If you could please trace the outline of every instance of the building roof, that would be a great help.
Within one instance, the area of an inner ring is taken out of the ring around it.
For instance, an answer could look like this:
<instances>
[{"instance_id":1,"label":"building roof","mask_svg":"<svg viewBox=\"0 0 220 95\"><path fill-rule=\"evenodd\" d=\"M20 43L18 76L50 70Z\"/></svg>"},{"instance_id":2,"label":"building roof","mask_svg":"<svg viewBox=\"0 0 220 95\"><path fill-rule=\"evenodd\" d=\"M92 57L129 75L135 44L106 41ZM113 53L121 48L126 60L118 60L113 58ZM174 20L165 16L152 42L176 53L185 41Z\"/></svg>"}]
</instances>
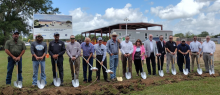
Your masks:
<instances>
[{"instance_id":1,"label":"building roof","mask_svg":"<svg viewBox=\"0 0 220 95\"><path fill-rule=\"evenodd\" d=\"M119 24L115 24L99 28L91 30L86 31L81 33L81 34L88 33L101 33L105 34L110 33L111 30L114 29L126 29L126 23L117 23ZM162 31L163 29L163 25L159 24L148 23L142 22L136 22L134 23L127 23L127 29L136 29L134 30L141 28L146 28L148 31L148 27L160 26Z\"/></svg>"}]
</instances>

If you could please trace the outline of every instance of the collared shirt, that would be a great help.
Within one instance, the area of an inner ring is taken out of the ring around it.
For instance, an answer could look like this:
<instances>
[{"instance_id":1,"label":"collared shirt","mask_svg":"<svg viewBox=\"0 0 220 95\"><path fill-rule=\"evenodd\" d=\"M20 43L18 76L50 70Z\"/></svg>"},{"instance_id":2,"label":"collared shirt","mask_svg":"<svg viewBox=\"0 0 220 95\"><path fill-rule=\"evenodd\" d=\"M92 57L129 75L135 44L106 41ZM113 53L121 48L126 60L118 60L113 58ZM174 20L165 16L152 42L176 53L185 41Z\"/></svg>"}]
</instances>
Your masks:
<instances>
[{"instance_id":1,"label":"collared shirt","mask_svg":"<svg viewBox=\"0 0 220 95\"><path fill-rule=\"evenodd\" d=\"M202 46L200 42L196 41L192 41L190 44L191 52L199 52L199 48L200 50Z\"/></svg>"},{"instance_id":2,"label":"collared shirt","mask_svg":"<svg viewBox=\"0 0 220 95\"><path fill-rule=\"evenodd\" d=\"M213 54L215 52L216 46L215 48L215 43L214 42L210 40L209 42L205 41L204 43L203 41L202 47L202 51L200 52L209 53Z\"/></svg>"},{"instance_id":3,"label":"collared shirt","mask_svg":"<svg viewBox=\"0 0 220 95\"><path fill-rule=\"evenodd\" d=\"M72 42L68 43L66 47L66 52L67 54L71 59L74 55L76 58L80 56L81 52L81 47L79 43L78 42L70 43Z\"/></svg>"},{"instance_id":4,"label":"collared shirt","mask_svg":"<svg viewBox=\"0 0 220 95\"><path fill-rule=\"evenodd\" d=\"M49 47L48 51L51 57L52 56L55 54L58 54L59 56L63 56L63 55L65 52L66 51L64 42L60 40L57 41L57 42L54 40L49 43Z\"/></svg>"},{"instance_id":5,"label":"collared shirt","mask_svg":"<svg viewBox=\"0 0 220 95\"><path fill-rule=\"evenodd\" d=\"M177 48L177 50L181 50L180 51L185 53L186 52L189 50L190 50L190 48L188 44L183 45L180 43ZM179 52L177 52L177 55L180 57L184 57L182 56L184 55ZM188 57L189 57L189 53L185 56Z\"/></svg>"},{"instance_id":6,"label":"collared shirt","mask_svg":"<svg viewBox=\"0 0 220 95\"><path fill-rule=\"evenodd\" d=\"M151 53L154 52L153 47L153 41L149 41L150 43Z\"/></svg>"},{"instance_id":7,"label":"collared shirt","mask_svg":"<svg viewBox=\"0 0 220 95\"><path fill-rule=\"evenodd\" d=\"M122 41L121 44L121 50L122 54L126 54L127 53L132 54L133 50L133 45L131 41L125 42L127 41Z\"/></svg>"},{"instance_id":8,"label":"collared shirt","mask_svg":"<svg viewBox=\"0 0 220 95\"><path fill-rule=\"evenodd\" d=\"M174 52L177 47L176 43L173 41L172 42L168 41L167 40L165 48L166 47L167 48L172 52Z\"/></svg>"},{"instance_id":9,"label":"collared shirt","mask_svg":"<svg viewBox=\"0 0 220 95\"><path fill-rule=\"evenodd\" d=\"M83 56L90 56L91 53L94 53L94 47L92 43L89 43L87 46L86 42L82 42L84 43L81 43L81 48L83 51Z\"/></svg>"},{"instance_id":10,"label":"collared shirt","mask_svg":"<svg viewBox=\"0 0 220 95\"><path fill-rule=\"evenodd\" d=\"M95 44L94 47L94 56L96 52L96 55L103 55L102 61L104 62L105 58L106 58L106 54L107 50L106 51L106 46L102 44L101 45L97 44Z\"/></svg>"},{"instance_id":11,"label":"collared shirt","mask_svg":"<svg viewBox=\"0 0 220 95\"><path fill-rule=\"evenodd\" d=\"M114 43L113 39L109 39L111 40L108 40L106 45L107 49L107 52L110 54L118 54L118 48L121 49L121 44L117 42L119 41L115 41ZM118 46L119 44L119 48Z\"/></svg>"},{"instance_id":12,"label":"collared shirt","mask_svg":"<svg viewBox=\"0 0 220 95\"><path fill-rule=\"evenodd\" d=\"M163 41L160 40L161 45L163 48Z\"/></svg>"},{"instance_id":13,"label":"collared shirt","mask_svg":"<svg viewBox=\"0 0 220 95\"><path fill-rule=\"evenodd\" d=\"M18 39L16 44L15 42L12 38L11 40L6 41L5 45L5 49L8 49L13 56L18 57L21 53L22 51L26 49L26 47L23 41L22 41Z\"/></svg>"},{"instance_id":14,"label":"collared shirt","mask_svg":"<svg viewBox=\"0 0 220 95\"><path fill-rule=\"evenodd\" d=\"M40 57L44 55L45 54L47 54L47 44L44 42L39 43L35 41L36 42L32 42L31 45L31 51L32 55L34 55L34 54L38 57ZM37 61L35 57L33 56L32 57L32 61ZM43 61L45 61L45 57L44 56Z\"/></svg>"}]
</instances>

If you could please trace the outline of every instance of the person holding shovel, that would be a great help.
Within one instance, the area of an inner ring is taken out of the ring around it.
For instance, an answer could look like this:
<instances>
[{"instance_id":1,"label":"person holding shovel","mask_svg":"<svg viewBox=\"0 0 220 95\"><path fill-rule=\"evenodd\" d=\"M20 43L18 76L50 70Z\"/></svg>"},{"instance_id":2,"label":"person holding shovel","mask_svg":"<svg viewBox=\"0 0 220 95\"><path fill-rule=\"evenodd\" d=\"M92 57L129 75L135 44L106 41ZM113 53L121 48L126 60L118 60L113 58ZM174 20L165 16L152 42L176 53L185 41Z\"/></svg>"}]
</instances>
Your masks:
<instances>
[{"instance_id":1,"label":"person holding shovel","mask_svg":"<svg viewBox=\"0 0 220 95\"><path fill-rule=\"evenodd\" d=\"M190 44L191 53L190 51L191 58L191 62L192 70L191 69L192 73L194 69L194 60L196 59L197 66L199 66L198 63L199 65L198 60L199 60L198 56L200 55L201 49L201 44L198 40L197 42L197 36L194 36L193 38L194 42L193 40Z\"/></svg>"},{"instance_id":2,"label":"person holding shovel","mask_svg":"<svg viewBox=\"0 0 220 95\"><path fill-rule=\"evenodd\" d=\"M22 56L25 52L26 47L23 41L22 41L17 38L19 38L19 34L21 34L17 31L13 32L13 36L12 34L13 39L6 41L5 46L5 52L7 53L8 57L7 73L6 81L6 85L11 85L11 81L13 69L16 62L18 62L18 81L22 81L23 77L22 79Z\"/></svg>"},{"instance_id":3,"label":"person holding shovel","mask_svg":"<svg viewBox=\"0 0 220 95\"><path fill-rule=\"evenodd\" d=\"M121 48L120 40L118 39L117 41L117 36L118 36L116 32L113 32L111 35L112 39L108 40L106 45L107 49L108 54L109 52L110 58L110 70L113 71L113 74L109 75L111 76L111 80L113 81L116 81L116 71L118 64L119 58L118 60L119 54L119 50L117 50Z\"/></svg>"},{"instance_id":4,"label":"person holding shovel","mask_svg":"<svg viewBox=\"0 0 220 95\"><path fill-rule=\"evenodd\" d=\"M186 65L186 67L188 70L189 73L190 71L190 60L189 56L190 48L188 44L186 44L185 39L182 39L181 42L177 47L178 52L177 55L177 62L179 69L180 72L183 72L184 56L185 56L185 58L186 64L184 66Z\"/></svg>"},{"instance_id":5,"label":"person holding shovel","mask_svg":"<svg viewBox=\"0 0 220 95\"><path fill-rule=\"evenodd\" d=\"M203 42L201 49L200 57L201 56L203 55L203 59L205 64L205 67L206 71L204 72L209 73L209 65L210 67L209 63L210 65L212 60L212 67L214 67L213 59L214 61L213 56L216 48L215 44L216 43L210 40L210 36L206 36L206 40L207 41Z\"/></svg>"},{"instance_id":6,"label":"person holding shovel","mask_svg":"<svg viewBox=\"0 0 220 95\"><path fill-rule=\"evenodd\" d=\"M43 36L41 34L37 34L37 36L35 38L35 42L31 43L31 50L33 65L33 78L32 87L35 87L37 84L38 77L38 73L39 63L41 67L40 66L41 70L41 80L42 78L45 82L46 85L47 82L46 81L45 66L45 57L47 53L47 45L44 41L43 43Z\"/></svg>"},{"instance_id":7,"label":"person holding shovel","mask_svg":"<svg viewBox=\"0 0 220 95\"><path fill-rule=\"evenodd\" d=\"M81 44L81 48L83 51L83 57L87 60L82 59L83 61L83 73L84 81L83 79L84 83L90 82L91 84L92 80L92 71L90 66L88 66L88 64L89 62L92 67L93 65L93 57L92 56L94 52L94 47L92 43L90 41L92 40L88 37L86 37L85 40L86 41ZM87 78L87 65L89 68L89 75L87 80Z\"/></svg>"},{"instance_id":8,"label":"person holding shovel","mask_svg":"<svg viewBox=\"0 0 220 95\"><path fill-rule=\"evenodd\" d=\"M139 38L135 43L135 45L133 47L132 59L134 62L136 70L137 75L135 76L139 76L139 70L141 74L141 72L143 72L142 66L142 62L141 61L145 59L144 53L145 55L145 49L143 45L142 46L142 42Z\"/></svg>"},{"instance_id":9,"label":"person holding shovel","mask_svg":"<svg viewBox=\"0 0 220 95\"><path fill-rule=\"evenodd\" d=\"M63 81L64 83L63 78L64 74L63 71L63 63L64 59L63 55L65 52L66 51L64 42L60 40L59 41L60 34L57 32L55 32L54 35L55 40L54 40L49 43L49 47L48 51L50 56L51 56L52 68L53 74L53 78L56 78L56 71L55 64L56 66L55 62L57 59L57 66L59 71L59 75L61 82L61 86L63 86ZM53 81L51 84L52 85L54 85Z\"/></svg>"},{"instance_id":10,"label":"person holding shovel","mask_svg":"<svg viewBox=\"0 0 220 95\"><path fill-rule=\"evenodd\" d=\"M167 52L166 57L167 57L166 61L167 59L166 68L166 72L169 73L169 67L171 61L171 67L173 63L174 65L175 61L175 56L177 52L177 47L176 42L173 41L173 37L171 34L169 37L169 41L166 42L165 48ZM175 68L174 66L173 68Z\"/></svg>"},{"instance_id":11,"label":"person holding shovel","mask_svg":"<svg viewBox=\"0 0 220 95\"><path fill-rule=\"evenodd\" d=\"M145 52L146 61L147 65L148 75L151 75L152 74L151 71L151 67L150 60L152 62L153 74L153 75L156 75L156 67L155 56L158 56L158 51L157 47L156 42L157 41L153 40L153 36L151 33L149 36L149 40L148 40L144 42Z\"/></svg>"},{"instance_id":12,"label":"person holding shovel","mask_svg":"<svg viewBox=\"0 0 220 95\"><path fill-rule=\"evenodd\" d=\"M72 35L70 37L70 43L67 44L66 48L66 52L69 58L70 68L71 70L72 80L74 80L74 77L76 77L77 80L79 76L80 61L81 47L79 43L75 41L75 37L76 36ZM74 63L75 67L74 69L73 67L73 61ZM76 76L74 76L74 70L75 68L75 74Z\"/></svg>"},{"instance_id":13,"label":"person holding shovel","mask_svg":"<svg viewBox=\"0 0 220 95\"><path fill-rule=\"evenodd\" d=\"M123 77L125 77L126 69L127 67L126 66L128 65L128 67L130 74L131 72L131 78L132 76L132 57L133 49L133 45L131 41L130 40L129 42L130 38L129 36L126 36L125 41L122 41L121 44L121 50L122 54L121 55L122 65L123 73ZM128 63L127 65L127 60L128 62Z\"/></svg>"},{"instance_id":14,"label":"person holding shovel","mask_svg":"<svg viewBox=\"0 0 220 95\"><path fill-rule=\"evenodd\" d=\"M94 47L94 56L95 54L97 55L93 57L98 59L97 60L99 60L99 62L97 61L96 61L96 65L98 69L98 72L97 70L96 75L98 78L97 82L100 82L100 75L101 67L103 67L102 68L104 79L106 82L110 82L107 78L107 73L104 67L101 66L103 65L107 68L106 53L107 49L106 51L106 47L103 43L102 45L102 37L100 37L97 39L98 43L99 44L95 44ZM100 61L102 63L99 63Z\"/></svg>"},{"instance_id":15,"label":"person holding shovel","mask_svg":"<svg viewBox=\"0 0 220 95\"><path fill-rule=\"evenodd\" d=\"M157 43L158 52L160 56L161 63L161 67L160 69L159 57L157 57L157 58L158 62L157 60L158 64L158 71L161 70L163 70L164 58L166 56L165 47L165 42L163 38L163 35L160 35L159 38L160 39Z\"/></svg>"}]
</instances>

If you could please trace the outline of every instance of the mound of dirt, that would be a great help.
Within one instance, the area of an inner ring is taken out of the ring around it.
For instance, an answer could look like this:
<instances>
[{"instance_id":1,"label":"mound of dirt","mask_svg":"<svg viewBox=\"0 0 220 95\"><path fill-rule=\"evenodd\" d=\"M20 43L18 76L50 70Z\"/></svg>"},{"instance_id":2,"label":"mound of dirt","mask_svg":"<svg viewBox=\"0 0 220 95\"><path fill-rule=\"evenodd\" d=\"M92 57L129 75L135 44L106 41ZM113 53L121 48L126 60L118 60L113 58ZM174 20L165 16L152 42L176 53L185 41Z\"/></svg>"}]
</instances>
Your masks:
<instances>
[{"instance_id":1,"label":"mound of dirt","mask_svg":"<svg viewBox=\"0 0 220 95\"><path fill-rule=\"evenodd\" d=\"M23 89L14 88L10 86L6 86L0 87L1 88L0 93L0 95L13 95L11 94L24 95L32 94L35 95L69 95L74 94L78 95L97 94L128 94L132 91L138 91L145 90L143 89L147 87L145 86L157 86L167 84L177 83L182 81L193 80L197 80L204 79L204 77L219 77L219 73L217 73L214 75L209 75L209 73L202 74L201 76L195 73L191 73L188 75L178 74L175 76L170 74L163 77L161 77L157 76L145 79L137 79L125 80L122 82L117 82L119 81L107 83L108 82L102 82L93 84L90 86L89 87L85 86L79 86L78 88L70 87L56 87L50 86L43 88L45 89L40 90L36 88L21 88ZM68 85L70 84L65 84Z\"/></svg>"}]
</instances>

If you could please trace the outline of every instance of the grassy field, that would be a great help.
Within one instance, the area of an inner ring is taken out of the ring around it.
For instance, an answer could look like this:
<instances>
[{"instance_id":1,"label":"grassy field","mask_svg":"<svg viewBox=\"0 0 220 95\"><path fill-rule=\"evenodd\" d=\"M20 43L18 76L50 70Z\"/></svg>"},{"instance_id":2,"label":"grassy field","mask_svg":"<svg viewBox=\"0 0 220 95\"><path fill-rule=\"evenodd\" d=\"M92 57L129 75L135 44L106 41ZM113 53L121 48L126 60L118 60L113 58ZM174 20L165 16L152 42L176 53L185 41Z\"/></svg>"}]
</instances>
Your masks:
<instances>
[{"instance_id":1,"label":"grassy field","mask_svg":"<svg viewBox=\"0 0 220 95\"><path fill-rule=\"evenodd\" d=\"M167 84L156 86L149 86L145 87L145 89L141 91L134 91L130 93L133 94L137 94L135 95L146 94L173 94L181 94L179 95L186 94L216 94L220 93L219 89L220 85L220 80L219 82L220 77L208 77L200 80L198 80L182 81L178 83ZM22 70L23 70L22 74L23 78L23 87L27 87L25 88L31 87L32 83L33 70L31 58L30 47L27 47L27 49L25 53L22 58L23 58L23 65ZM7 65L7 56L5 52L4 51L0 51L0 76L1 74L0 81L0 87L5 85L6 81ZM69 64L67 54L64 54L64 82L65 86L70 86L71 88L71 76ZM48 85L52 82L52 66L50 60L50 58L46 58L46 71L47 81ZM82 64L81 62L79 78L80 84L86 86L90 84L88 83L84 84L83 81L83 77ZM216 73L220 68L219 55L218 54L214 56L216 60L215 63L215 67ZM132 72L133 76L131 80L140 79L140 77L136 77L136 73L134 64L133 64L132 68ZM14 68L14 70L12 80L12 82L17 80L16 79L16 73ZM96 78L96 74L97 73L93 72L93 82ZM159 77L158 73L157 76L148 76L148 78L152 78ZM146 63L144 66L144 71L147 73ZM101 71L101 81L104 81L103 76ZM119 62L121 71L122 71L121 66L122 68L121 62L120 60ZM109 58L107 58L108 67L109 69ZM201 64L203 71L204 69L204 64ZM164 65L164 73L165 71L166 65ZM47 86L47 88L53 87L54 86ZM177 65L176 67L177 71L178 71ZM167 75L165 72L165 76ZM108 78L110 77L108 74ZM95 60L94 63L95 65ZM196 67L195 70L196 72Z\"/></svg>"}]
</instances>

